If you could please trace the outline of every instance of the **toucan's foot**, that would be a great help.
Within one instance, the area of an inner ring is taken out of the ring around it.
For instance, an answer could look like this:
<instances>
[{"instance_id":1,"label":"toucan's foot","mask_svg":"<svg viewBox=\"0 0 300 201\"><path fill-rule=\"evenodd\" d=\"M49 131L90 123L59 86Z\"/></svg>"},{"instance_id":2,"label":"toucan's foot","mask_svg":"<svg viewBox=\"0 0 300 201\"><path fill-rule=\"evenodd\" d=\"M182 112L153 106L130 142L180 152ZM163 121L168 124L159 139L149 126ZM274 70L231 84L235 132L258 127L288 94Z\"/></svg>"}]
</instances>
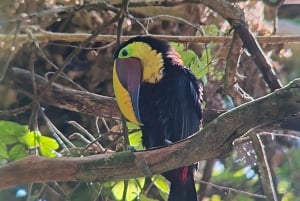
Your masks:
<instances>
[{"instance_id":1,"label":"toucan's foot","mask_svg":"<svg viewBox=\"0 0 300 201\"><path fill-rule=\"evenodd\" d=\"M137 156L134 160L135 165L142 171L145 176L145 177L150 178L153 174L147 162L143 156Z\"/></svg>"},{"instance_id":2,"label":"toucan's foot","mask_svg":"<svg viewBox=\"0 0 300 201\"><path fill-rule=\"evenodd\" d=\"M132 152L136 152L137 151L135 147L133 146L128 145L127 147L127 151L128 150Z\"/></svg>"},{"instance_id":3,"label":"toucan's foot","mask_svg":"<svg viewBox=\"0 0 300 201\"><path fill-rule=\"evenodd\" d=\"M165 139L165 141L166 145L170 145L174 143L173 142L167 139Z\"/></svg>"}]
</instances>

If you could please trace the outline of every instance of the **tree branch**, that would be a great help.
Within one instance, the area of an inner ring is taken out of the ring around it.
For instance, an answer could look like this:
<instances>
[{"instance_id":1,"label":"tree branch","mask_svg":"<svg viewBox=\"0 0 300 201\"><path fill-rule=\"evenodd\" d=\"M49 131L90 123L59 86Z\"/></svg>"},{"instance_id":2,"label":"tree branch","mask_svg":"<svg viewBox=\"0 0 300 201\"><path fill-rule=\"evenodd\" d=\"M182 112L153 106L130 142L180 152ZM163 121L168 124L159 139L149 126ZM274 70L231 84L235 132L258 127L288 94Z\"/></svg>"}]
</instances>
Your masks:
<instances>
[{"instance_id":1,"label":"tree branch","mask_svg":"<svg viewBox=\"0 0 300 201\"><path fill-rule=\"evenodd\" d=\"M238 77L238 73L239 59L241 54L241 50L242 46L241 41L237 33L235 31L233 34L232 42L229 49L229 50L228 54L227 52L226 65L224 77L224 87L225 93L226 93L231 96L235 106L239 106L243 103L254 100L253 99L252 97L251 97L239 86L237 78Z\"/></svg>"},{"instance_id":2,"label":"tree branch","mask_svg":"<svg viewBox=\"0 0 300 201\"><path fill-rule=\"evenodd\" d=\"M197 161L223 157L231 150L233 140L239 137L254 127L286 118L300 113L300 79L296 79L285 87L255 101L249 102L223 114L205 126L200 132L180 142L158 149L136 152L123 152L90 156L81 158L66 158L64 157L52 159L34 156L29 157L5 165L0 168L0 189L7 188L14 185L35 182L66 181L98 181L102 182L143 176L143 172L135 164L142 160L145 160L153 174L159 173L185 165L191 164ZM28 164L32 165L28 169Z\"/></svg>"},{"instance_id":3,"label":"tree branch","mask_svg":"<svg viewBox=\"0 0 300 201\"><path fill-rule=\"evenodd\" d=\"M103 96L84 91L80 91L63 86L56 83L52 83L46 90L44 90L49 82L44 78L40 76L35 74L35 78L38 95L43 92L43 96L40 97L42 101L46 103L60 108L82 113L89 114L96 116L107 117L109 118L120 119L121 115L116 103L115 99L111 97ZM19 91L20 90L28 96L32 97L33 92L33 88L31 80L31 76L30 72L23 69L17 68L12 68L12 71L11 71L14 83Z\"/></svg>"},{"instance_id":4,"label":"tree branch","mask_svg":"<svg viewBox=\"0 0 300 201\"><path fill-rule=\"evenodd\" d=\"M91 115L95 116L111 118L121 120L121 114L115 99L111 97L103 96L88 92L84 91L81 91L69 88L56 83L52 83L48 88L43 96L41 96L41 101L45 103L59 108ZM24 93L31 98L33 95L33 87L31 73L26 70L18 68L11 68L11 74L12 78L17 89ZM214 119L221 114L225 112L224 110L205 109L204 111L203 124L205 125ZM35 74L36 85L38 93L44 92L44 89L48 82L45 78ZM11 114L7 111L0 112L0 116L3 112L3 115L7 115Z\"/></svg>"},{"instance_id":5,"label":"tree branch","mask_svg":"<svg viewBox=\"0 0 300 201\"><path fill-rule=\"evenodd\" d=\"M262 142L261 137L259 134L253 132L249 134L250 137L253 143L254 148L259 162L258 165L260 173L260 177L264 192L267 197L268 200L278 201L276 190L271 172L272 172L265 152L264 146Z\"/></svg>"},{"instance_id":6,"label":"tree branch","mask_svg":"<svg viewBox=\"0 0 300 201\"><path fill-rule=\"evenodd\" d=\"M171 42L188 43L186 42L197 43L230 43L233 37L229 36L182 36L160 35L148 34L151 36L164 40ZM91 34L81 33L58 33L41 30L38 32L31 35L40 42L60 41L69 42L82 42L92 35ZM277 44L284 43L300 43L300 36L296 35L287 36L279 36L273 35L271 36L257 36L256 38L259 43ZM26 41L31 42L30 37L26 34L20 34L16 36L10 35L0 34L0 41L6 41L7 46L14 40L14 36L16 42L19 43ZM117 35L98 35L92 42L108 42L117 41ZM133 37L137 35L124 35L121 37L121 41L126 41Z\"/></svg>"}]
</instances>

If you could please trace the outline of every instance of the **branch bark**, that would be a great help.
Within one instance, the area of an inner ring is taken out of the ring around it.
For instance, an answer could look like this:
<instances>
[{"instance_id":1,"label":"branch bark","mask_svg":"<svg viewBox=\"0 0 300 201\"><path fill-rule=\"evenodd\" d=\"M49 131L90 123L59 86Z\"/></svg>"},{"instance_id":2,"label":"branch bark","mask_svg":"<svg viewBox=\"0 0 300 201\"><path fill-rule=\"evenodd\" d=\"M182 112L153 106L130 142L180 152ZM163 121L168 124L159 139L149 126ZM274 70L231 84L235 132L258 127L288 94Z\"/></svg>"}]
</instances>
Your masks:
<instances>
[{"instance_id":1,"label":"branch bark","mask_svg":"<svg viewBox=\"0 0 300 201\"><path fill-rule=\"evenodd\" d=\"M188 43L186 42L197 43L212 43L210 42L219 43L230 43L233 37L227 36L182 36L160 35L148 34L151 36L164 40L171 42ZM40 42L60 41L69 42L82 42L92 35L91 34L81 33L58 33L41 30L38 32L31 35ZM278 36L274 35L272 36L257 36L256 38L259 43L277 44L286 43L300 43L300 35L292 35ZM15 40L18 43L31 42L30 37L26 34L20 34L15 37L14 35L10 35L0 34L0 40L5 41L9 48L10 43ZM110 42L117 41L117 35L98 35L92 42L105 42L109 43ZM121 41L126 41L133 37L137 35L124 35L121 37Z\"/></svg>"},{"instance_id":2,"label":"branch bark","mask_svg":"<svg viewBox=\"0 0 300 201\"><path fill-rule=\"evenodd\" d=\"M103 96L88 92L84 91L81 91L69 88L56 83L52 83L46 90L45 89L49 82L44 78L38 75L34 75L38 94L44 93L42 94L44 95L40 97L42 101L46 103L60 108L82 113L89 114L96 116L106 117L116 119L120 119L121 115L117 105L115 99L111 97ZM28 96L32 97L33 91L32 76L30 72L26 70L18 68L12 68L12 76L17 89L20 90Z\"/></svg>"},{"instance_id":3,"label":"branch bark","mask_svg":"<svg viewBox=\"0 0 300 201\"><path fill-rule=\"evenodd\" d=\"M235 106L241 105L243 103L254 100L253 99L253 98L248 95L239 85L237 79L238 81L238 73L239 59L241 54L242 44L240 39L237 33L235 31L233 34L232 42L229 49L226 60L226 65L224 79L224 87L225 93L226 93L231 96Z\"/></svg>"},{"instance_id":4,"label":"branch bark","mask_svg":"<svg viewBox=\"0 0 300 201\"><path fill-rule=\"evenodd\" d=\"M258 166L260 173L260 177L264 192L267 197L268 200L278 201L276 190L271 172L272 172L265 152L264 146L262 142L261 137L259 134L255 133L249 133L250 137L253 143L254 148L256 152L258 160L259 161Z\"/></svg>"},{"instance_id":5,"label":"branch bark","mask_svg":"<svg viewBox=\"0 0 300 201\"><path fill-rule=\"evenodd\" d=\"M69 88L56 83L52 83L45 92L44 88L49 84L47 80L41 76L35 74L35 79L38 95L42 92L45 93L41 97L41 101L47 104L60 108L76 112L78 112L95 116L111 118L121 120L121 114L116 102L115 98L111 97L103 96L85 91L81 91ZM23 69L17 68L12 68L10 72L16 88L29 97L33 97L33 89L32 76L31 72ZM214 119L221 114L225 112L225 110L204 109L203 125L205 125Z\"/></svg>"},{"instance_id":6,"label":"branch bark","mask_svg":"<svg viewBox=\"0 0 300 201\"><path fill-rule=\"evenodd\" d=\"M122 152L111 154L96 155L80 158L64 158L64 157L52 159L34 156L29 157L8 164L0 167L0 189L7 188L14 185L35 182L66 181L98 181L102 182L143 176L143 171L135 165L143 161L148 164L152 174L159 173L185 165L191 164L197 161L223 157L231 150L233 140L239 137L254 127L286 118L300 113L300 79L296 79L287 86L268 95L251 102L246 103L234 109L223 114L208 124L199 132L183 141L164 147L157 149L138 152Z\"/></svg>"}]
</instances>

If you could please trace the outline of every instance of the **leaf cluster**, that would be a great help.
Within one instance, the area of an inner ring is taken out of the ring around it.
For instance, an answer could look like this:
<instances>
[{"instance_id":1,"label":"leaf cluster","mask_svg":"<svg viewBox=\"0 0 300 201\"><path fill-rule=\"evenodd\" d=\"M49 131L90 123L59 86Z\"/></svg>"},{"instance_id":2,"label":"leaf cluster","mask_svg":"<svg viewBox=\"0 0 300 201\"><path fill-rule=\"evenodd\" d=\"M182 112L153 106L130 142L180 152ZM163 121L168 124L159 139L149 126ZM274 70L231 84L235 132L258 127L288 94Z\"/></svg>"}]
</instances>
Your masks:
<instances>
[{"instance_id":1,"label":"leaf cluster","mask_svg":"<svg viewBox=\"0 0 300 201\"><path fill-rule=\"evenodd\" d=\"M38 149L41 155L48 157L55 157L56 153L55 151L59 146L57 142L53 139L47 136L43 136L40 132L36 131L31 131L27 125L21 125L17 123L11 121L7 121L1 120L0 123L0 134L1 138L0 147L0 159L1 163L11 161L17 160L29 155L28 150L34 149Z\"/></svg>"}]
</instances>

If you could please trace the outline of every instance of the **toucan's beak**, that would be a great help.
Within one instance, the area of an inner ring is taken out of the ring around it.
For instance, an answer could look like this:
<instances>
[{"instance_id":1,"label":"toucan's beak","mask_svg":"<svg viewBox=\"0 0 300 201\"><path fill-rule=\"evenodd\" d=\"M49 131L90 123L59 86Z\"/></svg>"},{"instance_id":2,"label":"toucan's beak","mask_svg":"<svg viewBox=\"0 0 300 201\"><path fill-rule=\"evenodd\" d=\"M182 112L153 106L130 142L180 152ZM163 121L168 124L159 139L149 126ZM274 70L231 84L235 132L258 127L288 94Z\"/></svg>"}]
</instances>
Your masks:
<instances>
[{"instance_id":1,"label":"toucan's beak","mask_svg":"<svg viewBox=\"0 0 300 201\"><path fill-rule=\"evenodd\" d=\"M132 58L122 58L116 59L114 69L114 82L115 94L120 108L125 117L129 120L141 126L141 122L139 108L139 97L140 85L142 78L142 65L139 59L131 57Z\"/></svg>"}]
</instances>

